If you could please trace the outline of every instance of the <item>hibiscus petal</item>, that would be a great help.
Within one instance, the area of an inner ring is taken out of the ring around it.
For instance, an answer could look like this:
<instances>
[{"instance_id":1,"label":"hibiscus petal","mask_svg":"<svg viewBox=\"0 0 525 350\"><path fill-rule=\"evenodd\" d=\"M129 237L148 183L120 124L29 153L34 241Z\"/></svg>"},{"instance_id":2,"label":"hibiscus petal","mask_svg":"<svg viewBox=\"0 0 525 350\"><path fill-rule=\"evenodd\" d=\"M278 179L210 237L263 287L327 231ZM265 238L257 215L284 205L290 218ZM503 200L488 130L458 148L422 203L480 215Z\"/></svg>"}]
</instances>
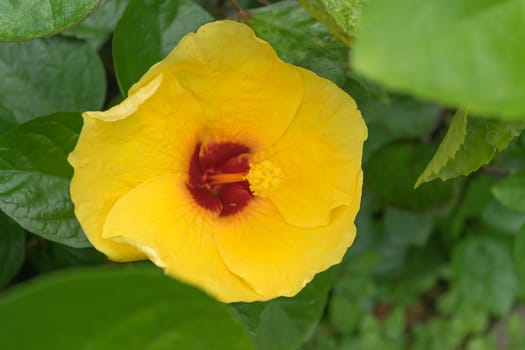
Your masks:
<instances>
[{"instance_id":1,"label":"hibiscus petal","mask_svg":"<svg viewBox=\"0 0 525 350\"><path fill-rule=\"evenodd\" d=\"M153 66L138 83L131 88L130 93L145 85L160 72L169 72L175 75L185 89L189 90L201 105L206 117L206 128L202 137L214 142L226 141L244 144L255 150L271 145L282 135L293 118L301 100L303 83L295 67L282 62L271 47L266 42L256 38L253 32L248 26L231 21L221 21L201 26L196 34L190 34L183 38L179 44L166 59Z\"/></svg>"},{"instance_id":2,"label":"hibiscus petal","mask_svg":"<svg viewBox=\"0 0 525 350\"><path fill-rule=\"evenodd\" d=\"M359 208L362 180L361 162L363 141L367 138L367 129L353 99L331 82L303 69L298 69L304 81L304 96L296 116L285 133L274 146L251 156L251 162L255 163L265 160L270 160L283 172L282 181L279 186L267 196L276 206L286 220L291 224L303 227L312 227L329 224L330 220L331 210L341 205L348 205L355 216Z\"/></svg>"},{"instance_id":3,"label":"hibiscus petal","mask_svg":"<svg viewBox=\"0 0 525 350\"><path fill-rule=\"evenodd\" d=\"M217 215L197 205L187 190L186 186L176 174L166 174L147 181L131 191L117 202L109 214L104 229L104 237L133 244L150 257L157 265L166 268L166 272L184 281L201 287L222 301L249 301L258 300L262 297L248 287L244 281L227 269L218 253L214 239L213 230Z\"/></svg>"},{"instance_id":4,"label":"hibiscus petal","mask_svg":"<svg viewBox=\"0 0 525 350\"><path fill-rule=\"evenodd\" d=\"M322 271L335 264L339 263L355 237L354 212L347 207L341 207L334 210L330 225L313 229L299 228L286 223L272 203L268 200L258 198L253 200L243 211L235 215L216 222L215 240L221 256L228 268L233 272L241 277L258 293L262 295L264 299L268 299L280 296L293 296L311 280L315 274Z\"/></svg>"},{"instance_id":5,"label":"hibiscus petal","mask_svg":"<svg viewBox=\"0 0 525 350\"><path fill-rule=\"evenodd\" d=\"M84 112L84 126L77 145L68 158L75 170L71 186L71 194L75 207L75 213L92 244L107 255L113 260L125 261L145 258L143 254L129 245L119 244L102 238L102 229L108 213L116 201L137 185L153 177L166 172L178 171L186 174L190 156L197 140L201 126L202 114L193 97L171 78L168 85L162 76L158 76L152 82L137 90L121 104L105 112Z\"/></svg>"}]
</instances>

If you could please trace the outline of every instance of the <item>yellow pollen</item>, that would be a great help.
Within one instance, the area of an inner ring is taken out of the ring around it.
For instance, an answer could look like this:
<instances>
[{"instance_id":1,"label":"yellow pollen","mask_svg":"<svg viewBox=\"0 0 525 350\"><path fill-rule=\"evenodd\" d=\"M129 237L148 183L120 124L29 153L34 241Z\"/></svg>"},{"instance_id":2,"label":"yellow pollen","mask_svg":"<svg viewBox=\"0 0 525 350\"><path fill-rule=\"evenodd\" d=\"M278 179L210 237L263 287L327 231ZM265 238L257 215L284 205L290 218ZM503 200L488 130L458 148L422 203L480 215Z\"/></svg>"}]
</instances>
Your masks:
<instances>
[{"instance_id":1,"label":"yellow pollen","mask_svg":"<svg viewBox=\"0 0 525 350\"><path fill-rule=\"evenodd\" d=\"M250 190L257 196L265 198L282 182L283 176L282 170L269 160L264 160L264 161L251 165L248 173L245 177L248 181L250 186Z\"/></svg>"}]
</instances>

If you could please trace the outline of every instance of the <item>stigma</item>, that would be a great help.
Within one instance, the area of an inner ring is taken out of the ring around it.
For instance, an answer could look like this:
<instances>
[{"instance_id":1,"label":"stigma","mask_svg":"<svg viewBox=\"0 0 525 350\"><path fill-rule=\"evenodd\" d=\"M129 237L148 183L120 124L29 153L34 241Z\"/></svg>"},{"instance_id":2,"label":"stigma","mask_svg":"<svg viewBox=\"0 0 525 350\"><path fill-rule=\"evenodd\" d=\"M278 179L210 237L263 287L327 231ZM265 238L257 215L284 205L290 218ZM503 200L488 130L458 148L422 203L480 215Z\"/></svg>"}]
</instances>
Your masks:
<instances>
[{"instance_id":1,"label":"stigma","mask_svg":"<svg viewBox=\"0 0 525 350\"><path fill-rule=\"evenodd\" d=\"M268 197L271 192L278 188L282 181L283 175L281 169L269 160L265 160L258 163L250 165L250 169L245 178L249 183L250 191L256 196L264 198Z\"/></svg>"}]
</instances>

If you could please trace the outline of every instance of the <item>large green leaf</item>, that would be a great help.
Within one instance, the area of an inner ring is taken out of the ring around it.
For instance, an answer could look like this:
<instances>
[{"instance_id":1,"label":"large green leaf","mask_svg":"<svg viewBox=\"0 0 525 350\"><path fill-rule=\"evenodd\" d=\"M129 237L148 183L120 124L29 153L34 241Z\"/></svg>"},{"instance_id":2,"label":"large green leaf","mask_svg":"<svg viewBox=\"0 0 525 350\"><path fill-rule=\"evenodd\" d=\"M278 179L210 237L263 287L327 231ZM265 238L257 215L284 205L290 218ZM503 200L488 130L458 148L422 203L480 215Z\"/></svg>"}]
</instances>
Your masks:
<instances>
[{"instance_id":1,"label":"large green leaf","mask_svg":"<svg viewBox=\"0 0 525 350\"><path fill-rule=\"evenodd\" d=\"M90 13L97 4L98 0L77 0L73 1L67 0L25 0L21 1L0 1L0 41L10 41L23 40L50 35L81 21Z\"/></svg>"},{"instance_id":2,"label":"large green leaf","mask_svg":"<svg viewBox=\"0 0 525 350\"><path fill-rule=\"evenodd\" d=\"M326 25L334 35L338 36L342 41L349 45L351 45L359 32L359 22L363 8L368 0L299 0L302 5L315 17Z\"/></svg>"},{"instance_id":3,"label":"large green leaf","mask_svg":"<svg viewBox=\"0 0 525 350\"><path fill-rule=\"evenodd\" d=\"M243 350L252 348L249 337L244 330L242 325L226 306L214 300L198 290L180 283L163 275L159 270L146 267L136 268L96 268L71 271L49 275L12 290L0 299L0 328L2 332L0 339L0 349L25 349L54 350L58 349L101 350L165 350L169 349L206 350Z\"/></svg>"},{"instance_id":4,"label":"large green leaf","mask_svg":"<svg viewBox=\"0 0 525 350\"><path fill-rule=\"evenodd\" d=\"M23 263L25 252L25 235L23 229L0 211L0 287L6 284L17 272Z\"/></svg>"},{"instance_id":5,"label":"large green leaf","mask_svg":"<svg viewBox=\"0 0 525 350\"><path fill-rule=\"evenodd\" d=\"M332 278L331 270L318 275L296 296L292 298L280 298L267 302L258 302L249 304L243 303L234 304L233 306L247 327L255 342L256 350L294 350L299 348L312 334L321 316L327 301L328 292L331 286Z\"/></svg>"},{"instance_id":6,"label":"large green leaf","mask_svg":"<svg viewBox=\"0 0 525 350\"><path fill-rule=\"evenodd\" d=\"M517 292L517 277L510 244L504 240L504 237L497 237L486 235L479 235L465 240L456 247L453 254L453 263L454 280L463 296L466 300L475 305L481 306L495 314L501 316L505 314L510 310Z\"/></svg>"},{"instance_id":7,"label":"large green leaf","mask_svg":"<svg viewBox=\"0 0 525 350\"><path fill-rule=\"evenodd\" d=\"M522 17L525 10L525 0L423 0L375 0L368 3L364 10L360 26L360 35L355 47L353 64L358 71L392 88L446 104L464 108L477 115L491 115L512 119L525 117L525 66L523 62L525 55L525 46L522 39L525 35L525 22Z\"/></svg>"},{"instance_id":8,"label":"large green leaf","mask_svg":"<svg viewBox=\"0 0 525 350\"><path fill-rule=\"evenodd\" d=\"M489 162L497 152L505 148L511 140L521 132L525 126L525 122L521 121L511 122L468 117L466 112L459 110L454 117L446 134L436 153L416 182L416 188L422 184L438 178L445 180L463 175L467 175Z\"/></svg>"},{"instance_id":9,"label":"large green leaf","mask_svg":"<svg viewBox=\"0 0 525 350\"><path fill-rule=\"evenodd\" d=\"M303 8L295 1L284 1L249 12L248 22L258 37L268 41L277 52L280 58L287 62L307 68L326 78L330 79L342 87L346 80L346 72L348 68L348 48L335 38Z\"/></svg>"},{"instance_id":10,"label":"large green leaf","mask_svg":"<svg viewBox=\"0 0 525 350\"><path fill-rule=\"evenodd\" d=\"M199 6L190 0L147 0L145 1L131 1L127 7L117 25L113 38L113 56L117 80L121 91L125 96L127 91L147 70L151 66L165 57L176 45L183 36L195 30L204 23L213 20L211 16Z\"/></svg>"},{"instance_id":11,"label":"large green leaf","mask_svg":"<svg viewBox=\"0 0 525 350\"><path fill-rule=\"evenodd\" d=\"M99 49L108 38L115 27L129 0L101 0L98 7L93 12L86 20L63 32L61 34L87 40L95 49Z\"/></svg>"},{"instance_id":12,"label":"large green leaf","mask_svg":"<svg viewBox=\"0 0 525 350\"><path fill-rule=\"evenodd\" d=\"M59 38L33 40L26 42L4 44L0 45L0 111L0 119L6 119L13 125L23 123L36 117L58 112L72 112L101 109L104 100L106 91L106 84L104 70L100 60L87 44Z\"/></svg>"},{"instance_id":13,"label":"large green leaf","mask_svg":"<svg viewBox=\"0 0 525 350\"><path fill-rule=\"evenodd\" d=\"M67 162L66 157L73 148L77 140L82 121L79 113L62 113L36 119L20 126L0 136L0 208L27 230L53 241L76 247L90 246L73 214L73 206L69 193L69 186L73 170Z\"/></svg>"},{"instance_id":14,"label":"large green leaf","mask_svg":"<svg viewBox=\"0 0 525 350\"><path fill-rule=\"evenodd\" d=\"M515 209L521 211L525 211L525 172L520 172L512 175L503 179L492 188L492 192L495 198L504 205L510 208Z\"/></svg>"}]
</instances>

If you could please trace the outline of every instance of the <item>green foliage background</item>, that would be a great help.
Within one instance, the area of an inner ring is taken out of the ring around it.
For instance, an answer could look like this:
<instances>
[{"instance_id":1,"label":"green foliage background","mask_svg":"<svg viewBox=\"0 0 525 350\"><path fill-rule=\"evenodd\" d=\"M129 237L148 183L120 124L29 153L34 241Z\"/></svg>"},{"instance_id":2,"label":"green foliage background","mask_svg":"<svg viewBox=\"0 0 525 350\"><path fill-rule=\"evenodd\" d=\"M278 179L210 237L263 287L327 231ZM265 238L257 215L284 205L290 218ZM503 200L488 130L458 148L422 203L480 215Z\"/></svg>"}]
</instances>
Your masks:
<instances>
[{"instance_id":1,"label":"green foliage background","mask_svg":"<svg viewBox=\"0 0 525 350\"><path fill-rule=\"evenodd\" d=\"M224 0L50 0L0 1L0 266L0 349L259 349L286 350L469 349L525 349L525 136L522 132L525 126L525 0L371 0L288 0L265 5L253 0L239 0L236 6ZM364 154L365 183L361 210L357 219L358 237L341 264L321 274L296 297L249 304L222 305L200 291L164 276L149 264L113 264L90 246L73 214L69 191L72 170L66 161L81 128L81 111L103 109L123 99L128 88L154 63L163 58L184 35L212 19L233 18L249 24L258 36L270 42L283 60L307 68L333 81L355 98L370 130Z\"/></svg>"}]
</instances>

